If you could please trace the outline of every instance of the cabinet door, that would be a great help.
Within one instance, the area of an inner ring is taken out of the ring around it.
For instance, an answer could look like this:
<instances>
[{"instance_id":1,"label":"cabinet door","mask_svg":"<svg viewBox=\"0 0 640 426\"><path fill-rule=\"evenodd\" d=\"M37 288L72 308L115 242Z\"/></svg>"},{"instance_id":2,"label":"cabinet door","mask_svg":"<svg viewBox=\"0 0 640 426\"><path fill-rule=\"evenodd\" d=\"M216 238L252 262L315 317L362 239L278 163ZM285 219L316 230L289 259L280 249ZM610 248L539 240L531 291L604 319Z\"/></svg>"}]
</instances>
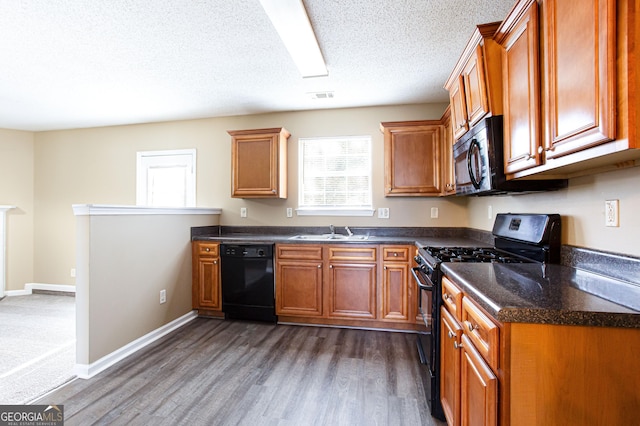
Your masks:
<instances>
[{"instance_id":1,"label":"cabinet door","mask_svg":"<svg viewBox=\"0 0 640 426\"><path fill-rule=\"evenodd\" d=\"M443 126L442 153L443 191L443 195L448 195L455 194L455 173L453 153L453 146L454 142L451 115L451 109L449 106L441 119Z\"/></svg>"},{"instance_id":2,"label":"cabinet door","mask_svg":"<svg viewBox=\"0 0 640 426\"><path fill-rule=\"evenodd\" d=\"M464 84L464 93L468 120L470 128L489 112L489 110L486 87L482 46L477 45L475 55L472 55L462 72L462 76Z\"/></svg>"},{"instance_id":3,"label":"cabinet door","mask_svg":"<svg viewBox=\"0 0 640 426\"><path fill-rule=\"evenodd\" d=\"M262 129L240 131L231 131L227 132L232 136L232 197L243 198L287 198L286 171L287 158L286 141L290 134L284 129L280 128Z\"/></svg>"},{"instance_id":4,"label":"cabinet door","mask_svg":"<svg viewBox=\"0 0 640 426\"><path fill-rule=\"evenodd\" d=\"M441 345L440 349L441 357L440 361L441 365L440 388L441 401L446 420L449 426L460 426L460 387L461 383L460 374L460 367L461 353L459 345L462 333L462 328L449 312L443 307L441 307Z\"/></svg>"},{"instance_id":5,"label":"cabinet door","mask_svg":"<svg viewBox=\"0 0 640 426\"><path fill-rule=\"evenodd\" d=\"M321 261L299 261L292 260L282 261L278 260L276 266L276 313L279 315L302 316L306 317L311 316L322 316L322 291L323 265Z\"/></svg>"},{"instance_id":6,"label":"cabinet door","mask_svg":"<svg viewBox=\"0 0 640 426\"><path fill-rule=\"evenodd\" d=\"M457 83L454 83L450 90L450 101L453 131L454 139L457 139L466 133L469 128L467 118L467 108L465 98L463 79L461 75L458 79Z\"/></svg>"},{"instance_id":7,"label":"cabinet door","mask_svg":"<svg viewBox=\"0 0 640 426\"><path fill-rule=\"evenodd\" d=\"M418 196L441 195L441 182L440 165L441 157L440 150L442 126L436 120L433 124L421 124L425 122L407 122L403 125L395 126L391 128L384 128L385 138L385 196Z\"/></svg>"},{"instance_id":8,"label":"cabinet door","mask_svg":"<svg viewBox=\"0 0 640 426\"><path fill-rule=\"evenodd\" d=\"M197 305L192 307L197 308L215 310L221 310L220 268L219 263L219 258L201 257L198 260L197 272L198 276L197 301Z\"/></svg>"},{"instance_id":9,"label":"cabinet door","mask_svg":"<svg viewBox=\"0 0 640 426\"><path fill-rule=\"evenodd\" d=\"M383 262L382 299L382 319L405 322L409 320L409 264L397 262Z\"/></svg>"},{"instance_id":10,"label":"cabinet door","mask_svg":"<svg viewBox=\"0 0 640 426\"><path fill-rule=\"evenodd\" d=\"M504 125L504 167L505 173L512 173L530 168L541 164L541 156L539 152L542 142L540 128L540 114L539 33L538 6L536 0L529 0L513 25L507 30L507 34L500 44L504 47L502 58Z\"/></svg>"},{"instance_id":11,"label":"cabinet door","mask_svg":"<svg viewBox=\"0 0 640 426\"><path fill-rule=\"evenodd\" d=\"M461 381L461 397L460 401L461 405L461 425L475 425L490 426L497 425L497 394L498 382L497 378L482 358L466 335L462 335Z\"/></svg>"},{"instance_id":12,"label":"cabinet door","mask_svg":"<svg viewBox=\"0 0 640 426\"><path fill-rule=\"evenodd\" d=\"M377 268L375 263L339 263L329 262L329 267L328 317L337 318L376 319L376 290Z\"/></svg>"},{"instance_id":13,"label":"cabinet door","mask_svg":"<svg viewBox=\"0 0 640 426\"><path fill-rule=\"evenodd\" d=\"M574 2L554 0L543 0L543 11L545 80L544 93L547 130L545 142L546 158L551 159L587 148L615 138L616 39L615 34L616 0L582 0L578 8Z\"/></svg>"}]
</instances>

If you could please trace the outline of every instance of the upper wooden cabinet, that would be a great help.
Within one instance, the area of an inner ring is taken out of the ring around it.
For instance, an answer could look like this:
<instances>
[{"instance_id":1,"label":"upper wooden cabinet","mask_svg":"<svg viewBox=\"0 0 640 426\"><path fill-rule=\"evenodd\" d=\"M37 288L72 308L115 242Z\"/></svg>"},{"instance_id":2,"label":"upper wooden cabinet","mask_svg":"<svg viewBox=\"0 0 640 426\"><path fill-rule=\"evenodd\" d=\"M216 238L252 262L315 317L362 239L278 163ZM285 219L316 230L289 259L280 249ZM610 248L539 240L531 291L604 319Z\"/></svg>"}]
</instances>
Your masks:
<instances>
[{"instance_id":1,"label":"upper wooden cabinet","mask_svg":"<svg viewBox=\"0 0 640 426\"><path fill-rule=\"evenodd\" d=\"M232 197L239 198L287 198L287 143L290 133L284 128L263 129L232 131L227 131L232 137Z\"/></svg>"},{"instance_id":2,"label":"upper wooden cabinet","mask_svg":"<svg viewBox=\"0 0 640 426\"><path fill-rule=\"evenodd\" d=\"M458 139L475 124L487 114L496 115L502 114L501 54L499 47L493 39L494 34L501 23L497 22L488 24L478 25L445 85L445 89L449 91L454 139Z\"/></svg>"},{"instance_id":3,"label":"upper wooden cabinet","mask_svg":"<svg viewBox=\"0 0 640 426\"><path fill-rule=\"evenodd\" d=\"M567 1L545 0L542 17L544 36L543 49L545 117L547 128L544 147L547 159L562 156L615 138L615 87L616 35L615 30L616 0L581 0L579 8Z\"/></svg>"},{"instance_id":4,"label":"upper wooden cabinet","mask_svg":"<svg viewBox=\"0 0 640 426\"><path fill-rule=\"evenodd\" d=\"M441 161L441 150L443 127L439 120L425 120L423 121L384 122L380 126L384 136L385 174L385 196L438 196L442 194Z\"/></svg>"},{"instance_id":5,"label":"upper wooden cabinet","mask_svg":"<svg viewBox=\"0 0 640 426\"><path fill-rule=\"evenodd\" d=\"M633 165L640 153L636 131L638 119L638 58L634 48L640 41L640 33L634 30L638 19L635 0L586 0L577 7L570 2L555 0L520 0L495 34L495 39L503 48L503 68L505 156L505 171L509 179L531 176L570 177Z\"/></svg>"},{"instance_id":6,"label":"upper wooden cabinet","mask_svg":"<svg viewBox=\"0 0 640 426\"><path fill-rule=\"evenodd\" d=\"M519 3L501 27L502 31L497 39L504 48L502 57L503 75L503 86L504 158L505 173L512 173L539 165L542 157L539 151L542 141L540 126L540 106L539 27L538 5L535 0L528 0Z\"/></svg>"},{"instance_id":7,"label":"upper wooden cabinet","mask_svg":"<svg viewBox=\"0 0 640 426\"><path fill-rule=\"evenodd\" d=\"M453 195L456 193L454 160L453 155L453 148L454 142L451 118L451 108L448 106L441 118L443 136L442 151L442 160L441 162L443 181L442 195Z\"/></svg>"}]
</instances>

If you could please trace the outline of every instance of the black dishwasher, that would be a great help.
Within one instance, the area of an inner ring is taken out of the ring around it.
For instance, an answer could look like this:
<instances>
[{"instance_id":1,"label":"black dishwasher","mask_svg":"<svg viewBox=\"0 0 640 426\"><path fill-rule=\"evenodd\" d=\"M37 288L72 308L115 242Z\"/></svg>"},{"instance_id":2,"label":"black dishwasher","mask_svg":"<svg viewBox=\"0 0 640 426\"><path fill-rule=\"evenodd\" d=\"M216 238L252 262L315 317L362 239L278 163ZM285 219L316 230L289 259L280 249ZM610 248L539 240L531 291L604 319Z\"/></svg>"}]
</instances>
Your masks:
<instances>
[{"instance_id":1,"label":"black dishwasher","mask_svg":"<svg viewBox=\"0 0 640 426\"><path fill-rule=\"evenodd\" d=\"M275 284L274 275L273 244L221 244L221 267L222 309L227 319L253 320L277 323L277 317L275 313Z\"/></svg>"}]
</instances>

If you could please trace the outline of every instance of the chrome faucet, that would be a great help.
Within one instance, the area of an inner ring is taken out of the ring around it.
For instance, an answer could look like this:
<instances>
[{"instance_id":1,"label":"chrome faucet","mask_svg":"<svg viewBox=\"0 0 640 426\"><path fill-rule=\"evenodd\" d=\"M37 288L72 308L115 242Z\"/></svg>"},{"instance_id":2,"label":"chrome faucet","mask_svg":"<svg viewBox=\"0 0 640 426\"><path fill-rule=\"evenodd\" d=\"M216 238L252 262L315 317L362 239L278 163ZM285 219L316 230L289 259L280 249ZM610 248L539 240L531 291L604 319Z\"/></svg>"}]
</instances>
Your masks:
<instances>
[{"instance_id":1,"label":"chrome faucet","mask_svg":"<svg viewBox=\"0 0 640 426\"><path fill-rule=\"evenodd\" d=\"M335 229L334 225L330 224L329 227L332 235L335 235Z\"/></svg>"},{"instance_id":2,"label":"chrome faucet","mask_svg":"<svg viewBox=\"0 0 640 426\"><path fill-rule=\"evenodd\" d=\"M346 230L349 237L353 236L353 233L348 226L345 226L345 230Z\"/></svg>"}]
</instances>

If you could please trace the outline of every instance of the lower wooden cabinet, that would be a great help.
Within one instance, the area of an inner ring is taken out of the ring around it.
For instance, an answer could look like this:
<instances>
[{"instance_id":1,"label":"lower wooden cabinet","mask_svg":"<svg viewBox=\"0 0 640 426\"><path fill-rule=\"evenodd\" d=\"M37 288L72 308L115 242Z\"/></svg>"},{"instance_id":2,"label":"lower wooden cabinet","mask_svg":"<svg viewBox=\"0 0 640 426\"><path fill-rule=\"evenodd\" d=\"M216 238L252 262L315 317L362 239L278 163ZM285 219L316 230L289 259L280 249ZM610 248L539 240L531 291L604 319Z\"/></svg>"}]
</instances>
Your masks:
<instances>
[{"instance_id":1,"label":"lower wooden cabinet","mask_svg":"<svg viewBox=\"0 0 640 426\"><path fill-rule=\"evenodd\" d=\"M412 296L418 292L413 290L412 285L414 282L410 274L412 246L398 246L384 245L382 248L382 257L383 265L380 294L381 292L381 312L380 316L382 320L408 322L412 316L415 317L415 312L412 312L413 304L410 304L410 299L416 299Z\"/></svg>"},{"instance_id":2,"label":"lower wooden cabinet","mask_svg":"<svg viewBox=\"0 0 640 426\"><path fill-rule=\"evenodd\" d=\"M440 391L442 407L449 426L456 426L460 425L460 392L461 381L460 378L460 354L459 345L461 341L462 328L451 314L443 307L441 309L441 343L440 350L441 356Z\"/></svg>"},{"instance_id":3,"label":"lower wooden cabinet","mask_svg":"<svg viewBox=\"0 0 640 426\"><path fill-rule=\"evenodd\" d=\"M441 307L441 345L440 349L441 359L441 379L440 384L441 400L448 426L473 425L493 426L498 424L498 378L481 353L473 344L470 335L482 349L482 353L492 355L498 353L498 327L481 313L474 317L467 313L473 308L479 312L479 308L450 281L445 276L442 288L443 296L447 295L447 304ZM461 294L457 299L452 294Z\"/></svg>"},{"instance_id":4,"label":"lower wooden cabinet","mask_svg":"<svg viewBox=\"0 0 640 426\"><path fill-rule=\"evenodd\" d=\"M461 338L460 381L460 425L497 425L498 399L497 400L498 379L465 334Z\"/></svg>"},{"instance_id":5,"label":"lower wooden cabinet","mask_svg":"<svg viewBox=\"0 0 640 426\"><path fill-rule=\"evenodd\" d=\"M377 265L373 263L353 263L331 262L329 266L328 285L328 308L327 317L334 318L376 319L376 279Z\"/></svg>"},{"instance_id":6,"label":"lower wooden cabinet","mask_svg":"<svg viewBox=\"0 0 640 426\"><path fill-rule=\"evenodd\" d=\"M323 294L323 268L322 261L294 260L281 260L277 262L276 272L277 291L276 300L276 314L281 315L304 316L323 316L323 310L322 302Z\"/></svg>"},{"instance_id":7,"label":"lower wooden cabinet","mask_svg":"<svg viewBox=\"0 0 640 426\"><path fill-rule=\"evenodd\" d=\"M219 243L196 241L192 243L192 308L213 313L219 312L221 315L222 307L220 277L220 268Z\"/></svg>"},{"instance_id":8,"label":"lower wooden cabinet","mask_svg":"<svg viewBox=\"0 0 640 426\"><path fill-rule=\"evenodd\" d=\"M409 273L414 246L405 245L333 244L276 244L276 314L286 322L295 322L334 325L363 326L384 328L415 329L416 303L416 291L412 291L413 281Z\"/></svg>"}]
</instances>

